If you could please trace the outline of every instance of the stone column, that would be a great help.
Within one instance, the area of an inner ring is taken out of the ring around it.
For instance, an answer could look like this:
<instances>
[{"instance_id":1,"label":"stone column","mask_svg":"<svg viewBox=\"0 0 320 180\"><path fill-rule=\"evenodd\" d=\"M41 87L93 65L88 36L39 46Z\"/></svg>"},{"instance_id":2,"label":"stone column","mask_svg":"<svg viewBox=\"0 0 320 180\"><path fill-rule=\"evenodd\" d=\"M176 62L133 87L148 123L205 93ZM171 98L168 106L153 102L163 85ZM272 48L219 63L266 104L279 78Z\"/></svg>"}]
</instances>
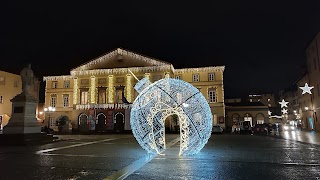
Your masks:
<instances>
[{"instance_id":1,"label":"stone column","mask_svg":"<svg viewBox=\"0 0 320 180\"><path fill-rule=\"evenodd\" d=\"M95 76L91 76L90 89L90 103L91 103L95 104L96 102L96 80Z\"/></svg>"},{"instance_id":2,"label":"stone column","mask_svg":"<svg viewBox=\"0 0 320 180\"><path fill-rule=\"evenodd\" d=\"M109 75L108 78L108 103L112 104L113 102L114 104L114 78L113 80L114 76L113 75Z\"/></svg>"},{"instance_id":3,"label":"stone column","mask_svg":"<svg viewBox=\"0 0 320 180\"><path fill-rule=\"evenodd\" d=\"M131 74L127 74L126 77L127 78L126 81L126 90L125 88L126 92L126 97L128 101L128 102L132 102L132 78Z\"/></svg>"},{"instance_id":4,"label":"stone column","mask_svg":"<svg viewBox=\"0 0 320 180\"><path fill-rule=\"evenodd\" d=\"M78 103L78 78L76 77L75 76L74 80L73 84L74 82L73 89L73 105L79 104Z\"/></svg>"}]
</instances>

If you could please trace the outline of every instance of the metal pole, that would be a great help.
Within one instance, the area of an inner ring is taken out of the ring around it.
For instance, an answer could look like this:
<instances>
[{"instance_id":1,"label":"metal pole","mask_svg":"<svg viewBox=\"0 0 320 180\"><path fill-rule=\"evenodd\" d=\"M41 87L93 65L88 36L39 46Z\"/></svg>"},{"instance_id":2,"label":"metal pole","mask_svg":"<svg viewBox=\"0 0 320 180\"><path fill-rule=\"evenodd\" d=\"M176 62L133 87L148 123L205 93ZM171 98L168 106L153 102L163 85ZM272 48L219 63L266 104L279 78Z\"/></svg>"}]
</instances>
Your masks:
<instances>
[{"instance_id":1,"label":"metal pole","mask_svg":"<svg viewBox=\"0 0 320 180\"><path fill-rule=\"evenodd\" d=\"M48 129L50 126L50 113L48 113L48 119L49 117L48 122Z\"/></svg>"}]
</instances>

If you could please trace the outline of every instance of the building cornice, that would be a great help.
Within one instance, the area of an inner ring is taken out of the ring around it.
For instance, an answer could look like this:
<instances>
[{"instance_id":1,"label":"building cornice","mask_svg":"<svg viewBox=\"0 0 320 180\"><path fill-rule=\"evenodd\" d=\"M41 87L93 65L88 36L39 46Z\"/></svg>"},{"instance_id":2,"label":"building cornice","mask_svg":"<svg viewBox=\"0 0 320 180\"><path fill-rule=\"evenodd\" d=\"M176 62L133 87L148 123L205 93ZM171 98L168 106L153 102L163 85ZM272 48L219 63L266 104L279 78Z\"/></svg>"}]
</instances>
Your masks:
<instances>
[{"instance_id":1,"label":"building cornice","mask_svg":"<svg viewBox=\"0 0 320 180\"><path fill-rule=\"evenodd\" d=\"M73 76L69 75L64 75L60 76L47 76L43 77L43 81L51 81L66 80L72 80L73 78Z\"/></svg>"},{"instance_id":2,"label":"building cornice","mask_svg":"<svg viewBox=\"0 0 320 180\"><path fill-rule=\"evenodd\" d=\"M207 67L193 68L189 68L179 69L175 69L175 73L179 74L184 73L191 73L206 72L222 71L223 72L225 70L225 66L209 66L211 67Z\"/></svg>"}]
</instances>

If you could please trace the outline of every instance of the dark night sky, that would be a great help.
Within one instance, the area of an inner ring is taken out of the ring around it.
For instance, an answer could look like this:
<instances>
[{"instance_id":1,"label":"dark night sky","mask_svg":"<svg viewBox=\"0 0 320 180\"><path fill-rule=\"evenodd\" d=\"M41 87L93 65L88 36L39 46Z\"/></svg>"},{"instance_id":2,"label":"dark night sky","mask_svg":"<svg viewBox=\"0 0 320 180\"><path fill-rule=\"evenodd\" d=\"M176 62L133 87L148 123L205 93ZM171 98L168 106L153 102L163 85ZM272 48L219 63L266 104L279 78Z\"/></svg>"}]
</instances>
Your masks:
<instances>
[{"instance_id":1,"label":"dark night sky","mask_svg":"<svg viewBox=\"0 0 320 180\"><path fill-rule=\"evenodd\" d=\"M42 76L68 74L71 69L98 56L120 47L142 54L172 63L175 68L226 65L224 80L226 96L238 96L257 91L267 92L282 89L290 85L300 76L305 63L305 48L320 29L320 1L301 1L297 3L290 1L277 1L265 3L258 1L239 1L234 0L203 3L170 3L147 1L106 3L109 1L99 1L99 3L87 3L63 1L61 3L54 1L19 1L10 1L0 4L0 70L18 73L25 66L27 62L31 62L36 75L42 78Z\"/></svg>"}]
</instances>

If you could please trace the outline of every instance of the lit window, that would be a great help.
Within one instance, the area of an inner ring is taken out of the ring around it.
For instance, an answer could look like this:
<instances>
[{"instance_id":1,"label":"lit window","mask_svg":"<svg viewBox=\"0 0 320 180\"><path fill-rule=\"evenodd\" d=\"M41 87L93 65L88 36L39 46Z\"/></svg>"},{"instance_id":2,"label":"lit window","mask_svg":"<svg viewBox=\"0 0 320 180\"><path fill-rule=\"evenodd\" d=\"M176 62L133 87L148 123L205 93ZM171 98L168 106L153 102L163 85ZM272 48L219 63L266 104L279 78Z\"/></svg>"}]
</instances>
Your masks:
<instances>
[{"instance_id":1,"label":"lit window","mask_svg":"<svg viewBox=\"0 0 320 180\"><path fill-rule=\"evenodd\" d=\"M57 81L53 81L52 84L52 88L55 89L57 88L57 84L58 82Z\"/></svg>"},{"instance_id":2,"label":"lit window","mask_svg":"<svg viewBox=\"0 0 320 180\"><path fill-rule=\"evenodd\" d=\"M214 73L209 73L208 76L208 80L210 81L214 81L215 79Z\"/></svg>"},{"instance_id":3,"label":"lit window","mask_svg":"<svg viewBox=\"0 0 320 180\"><path fill-rule=\"evenodd\" d=\"M69 94L64 94L63 97L63 107L69 107Z\"/></svg>"},{"instance_id":4,"label":"lit window","mask_svg":"<svg viewBox=\"0 0 320 180\"><path fill-rule=\"evenodd\" d=\"M250 98L250 102L253 102L252 98L251 100Z\"/></svg>"},{"instance_id":5,"label":"lit window","mask_svg":"<svg viewBox=\"0 0 320 180\"><path fill-rule=\"evenodd\" d=\"M199 74L193 74L192 77L192 81L195 82L199 82Z\"/></svg>"},{"instance_id":6,"label":"lit window","mask_svg":"<svg viewBox=\"0 0 320 180\"><path fill-rule=\"evenodd\" d=\"M270 102L270 98L269 97L267 101Z\"/></svg>"},{"instance_id":7,"label":"lit window","mask_svg":"<svg viewBox=\"0 0 320 180\"><path fill-rule=\"evenodd\" d=\"M3 101L3 96L0 96L0 102L2 105Z\"/></svg>"},{"instance_id":8,"label":"lit window","mask_svg":"<svg viewBox=\"0 0 320 180\"><path fill-rule=\"evenodd\" d=\"M64 88L69 88L70 86L70 81L64 81Z\"/></svg>"},{"instance_id":9,"label":"lit window","mask_svg":"<svg viewBox=\"0 0 320 180\"><path fill-rule=\"evenodd\" d=\"M81 91L81 104L87 104L88 102L88 96L89 94L87 90L85 91Z\"/></svg>"},{"instance_id":10,"label":"lit window","mask_svg":"<svg viewBox=\"0 0 320 180\"><path fill-rule=\"evenodd\" d=\"M181 81L181 75L177 75L176 74L175 79L180 79Z\"/></svg>"},{"instance_id":11,"label":"lit window","mask_svg":"<svg viewBox=\"0 0 320 180\"><path fill-rule=\"evenodd\" d=\"M57 97L57 95L56 94L52 94L51 96L50 105L52 107L56 107Z\"/></svg>"},{"instance_id":12,"label":"lit window","mask_svg":"<svg viewBox=\"0 0 320 180\"><path fill-rule=\"evenodd\" d=\"M216 89L214 88L210 88L209 90L208 88L208 93L209 103L213 103L217 102L216 95Z\"/></svg>"},{"instance_id":13,"label":"lit window","mask_svg":"<svg viewBox=\"0 0 320 180\"><path fill-rule=\"evenodd\" d=\"M105 104L106 102L106 89L99 89L98 92L98 103L101 104Z\"/></svg>"},{"instance_id":14,"label":"lit window","mask_svg":"<svg viewBox=\"0 0 320 180\"><path fill-rule=\"evenodd\" d=\"M5 85L5 77L1 76L0 77L0 85Z\"/></svg>"}]
</instances>

